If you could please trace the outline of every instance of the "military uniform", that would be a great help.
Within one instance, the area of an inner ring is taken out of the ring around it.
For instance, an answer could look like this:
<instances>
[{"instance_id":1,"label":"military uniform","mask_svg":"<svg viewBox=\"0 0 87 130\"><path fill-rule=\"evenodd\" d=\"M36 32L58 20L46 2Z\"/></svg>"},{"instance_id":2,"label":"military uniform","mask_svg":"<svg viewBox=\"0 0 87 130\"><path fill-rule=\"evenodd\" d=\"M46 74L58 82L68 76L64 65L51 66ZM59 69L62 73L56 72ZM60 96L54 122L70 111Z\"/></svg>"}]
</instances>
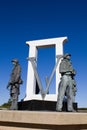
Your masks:
<instances>
[{"instance_id":1,"label":"military uniform","mask_svg":"<svg viewBox=\"0 0 87 130\"><path fill-rule=\"evenodd\" d=\"M58 97L56 106L56 110L58 111L62 111L63 100L66 92L67 100L67 107L68 111L73 111L73 83L72 76L75 72L75 70L74 70L70 61L71 60L66 57L70 56L68 57L72 56L70 54L66 54L66 56L65 54L61 62L59 67L59 71L61 74L61 81L60 86L58 92L59 90L58 95Z\"/></svg>"},{"instance_id":2,"label":"military uniform","mask_svg":"<svg viewBox=\"0 0 87 130\"><path fill-rule=\"evenodd\" d=\"M14 66L13 71L12 69L11 77L9 82L10 90L11 104L11 105L10 109L13 110L17 110L18 108L18 104L17 106L18 100L18 96L20 93L20 84L22 84L21 73L21 68L18 62L19 61L15 59L11 61L14 63L15 63Z\"/></svg>"}]
</instances>

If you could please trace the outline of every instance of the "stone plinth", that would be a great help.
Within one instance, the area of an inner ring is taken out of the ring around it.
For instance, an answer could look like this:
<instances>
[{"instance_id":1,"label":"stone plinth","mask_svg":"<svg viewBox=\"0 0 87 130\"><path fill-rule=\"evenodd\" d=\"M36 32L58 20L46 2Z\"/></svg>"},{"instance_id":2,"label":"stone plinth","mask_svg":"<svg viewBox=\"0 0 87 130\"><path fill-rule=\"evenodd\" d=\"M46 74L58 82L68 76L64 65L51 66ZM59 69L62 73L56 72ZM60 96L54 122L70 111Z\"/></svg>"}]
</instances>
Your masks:
<instances>
[{"instance_id":1,"label":"stone plinth","mask_svg":"<svg viewBox=\"0 0 87 130\"><path fill-rule=\"evenodd\" d=\"M44 112L36 111L38 112L34 111L33 112L31 111L9 111L1 110L0 113L0 130L26 130L30 129L35 130L42 129L59 130L87 130L87 113L69 113L61 112L63 113L53 112Z\"/></svg>"},{"instance_id":2,"label":"stone plinth","mask_svg":"<svg viewBox=\"0 0 87 130\"><path fill-rule=\"evenodd\" d=\"M44 101L40 100L31 100L27 101L22 101L18 103L18 109L21 110L26 110L39 111L56 111L56 102L54 101L46 101L42 100ZM63 102L63 104L62 111L67 111L67 102ZM75 111L76 110L77 112L78 108L78 104L77 103L73 103L73 107Z\"/></svg>"}]
</instances>

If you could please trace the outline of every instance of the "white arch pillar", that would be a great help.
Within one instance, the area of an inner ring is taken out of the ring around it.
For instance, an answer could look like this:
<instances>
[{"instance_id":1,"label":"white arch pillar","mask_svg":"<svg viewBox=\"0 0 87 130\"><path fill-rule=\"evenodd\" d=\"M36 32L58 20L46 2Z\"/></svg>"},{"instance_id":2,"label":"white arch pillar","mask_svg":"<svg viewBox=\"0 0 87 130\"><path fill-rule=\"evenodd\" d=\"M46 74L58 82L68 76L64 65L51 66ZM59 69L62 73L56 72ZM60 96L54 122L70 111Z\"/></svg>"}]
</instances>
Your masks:
<instances>
[{"instance_id":1,"label":"white arch pillar","mask_svg":"<svg viewBox=\"0 0 87 130\"><path fill-rule=\"evenodd\" d=\"M37 50L38 48L42 48L46 47L44 48L55 46L56 51L55 54L56 52L55 57L55 58L57 62L56 56L59 55L63 55L63 42L64 44L67 40L67 37L58 37L60 38L45 39L42 40L28 41L25 43L29 45L29 58L32 58L33 57L37 59ZM36 96L35 91L35 87L36 85L34 73L31 62L29 60L28 62L28 66L27 77L26 92L26 96L24 100L24 101L29 100L35 99L42 100L42 98L40 94L37 94ZM59 67L59 63L56 69L56 94L47 94L44 100L50 100L57 101L58 87L58 85L60 81Z\"/></svg>"}]
</instances>

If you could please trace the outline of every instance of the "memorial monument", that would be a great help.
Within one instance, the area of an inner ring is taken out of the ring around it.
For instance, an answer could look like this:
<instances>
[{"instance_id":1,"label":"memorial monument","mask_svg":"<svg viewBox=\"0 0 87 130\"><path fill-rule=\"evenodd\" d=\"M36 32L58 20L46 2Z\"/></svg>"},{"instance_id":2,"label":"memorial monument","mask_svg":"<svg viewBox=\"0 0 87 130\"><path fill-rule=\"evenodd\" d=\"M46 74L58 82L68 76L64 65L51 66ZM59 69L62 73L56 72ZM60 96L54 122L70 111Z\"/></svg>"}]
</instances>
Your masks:
<instances>
[{"instance_id":1,"label":"memorial monument","mask_svg":"<svg viewBox=\"0 0 87 130\"><path fill-rule=\"evenodd\" d=\"M57 38L45 39L41 40L27 41L26 43L29 47L29 54L27 59L28 61L27 79L26 88L26 95L24 99L20 102L19 103L19 110L47 110L51 110L55 111L56 110L56 106L58 91L58 89L60 81L61 74L59 72L59 65L61 61L61 57L63 56L63 45L66 41L67 43L67 37L61 37ZM42 83L41 82L41 78L38 73L37 68L37 63L38 49L41 48L47 48L50 47L55 47L55 59L56 63L55 64L52 72L49 78L49 79L46 80L46 89L44 89L44 87ZM51 82L53 79L55 73L56 77L56 82L55 80L56 86L56 93L54 94L48 94Z\"/></svg>"},{"instance_id":2,"label":"memorial monument","mask_svg":"<svg viewBox=\"0 0 87 130\"><path fill-rule=\"evenodd\" d=\"M10 90L10 97L11 103L10 110L18 110L18 97L20 93L20 84L24 83L23 82L21 78L21 68L18 60L17 59L13 59L12 61L13 65L14 65L12 70L10 79L8 83L7 88L8 89Z\"/></svg>"},{"instance_id":3,"label":"memorial monument","mask_svg":"<svg viewBox=\"0 0 87 130\"><path fill-rule=\"evenodd\" d=\"M58 91L59 92L58 94L58 98L56 107L56 111L60 112L62 111L62 107L65 94L66 94L67 100L66 99L67 103L67 109L69 112L73 112L75 111L73 107L74 98L75 94L74 94L76 90L75 88L76 88L74 77L76 73L74 68L73 68L72 64L70 60L71 55L67 53L67 54L64 55L62 60L61 61L59 68L59 71L61 75L61 79Z\"/></svg>"}]
</instances>

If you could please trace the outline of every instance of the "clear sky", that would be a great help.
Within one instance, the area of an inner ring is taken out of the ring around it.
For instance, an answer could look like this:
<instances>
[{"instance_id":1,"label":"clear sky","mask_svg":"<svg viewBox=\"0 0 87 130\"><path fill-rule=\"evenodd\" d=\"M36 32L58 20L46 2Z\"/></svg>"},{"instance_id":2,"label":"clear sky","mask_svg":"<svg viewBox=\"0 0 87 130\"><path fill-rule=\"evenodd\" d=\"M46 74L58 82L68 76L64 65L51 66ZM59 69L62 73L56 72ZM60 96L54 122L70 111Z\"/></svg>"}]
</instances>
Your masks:
<instances>
[{"instance_id":1,"label":"clear sky","mask_svg":"<svg viewBox=\"0 0 87 130\"><path fill-rule=\"evenodd\" d=\"M26 45L26 41L43 39L50 38L62 37L66 36L68 37L68 41L64 46L64 53L68 52L72 55L71 59L73 64L73 67L76 69L77 73L76 77L77 87L78 91L77 92L76 100L78 103L79 107L87 107L87 80L86 76L87 72L87 1L85 0L0 0L0 104L2 104L8 101L9 97L9 92L6 88L7 84L9 80L11 71L12 69L12 65L11 60L14 58L18 58L22 68L22 78L24 82L21 86L21 90L20 99L24 98L26 92L26 88L27 66L27 61L26 59L28 55L28 46ZM48 49L42 50L41 49L39 50L38 63L38 69L40 74L42 74L41 79L43 79L42 77L47 75L49 76L50 71L54 64L54 60L55 50L52 48ZM52 88L52 93L54 90L54 88ZM50 64L51 68L48 68Z\"/></svg>"}]
</instances>

